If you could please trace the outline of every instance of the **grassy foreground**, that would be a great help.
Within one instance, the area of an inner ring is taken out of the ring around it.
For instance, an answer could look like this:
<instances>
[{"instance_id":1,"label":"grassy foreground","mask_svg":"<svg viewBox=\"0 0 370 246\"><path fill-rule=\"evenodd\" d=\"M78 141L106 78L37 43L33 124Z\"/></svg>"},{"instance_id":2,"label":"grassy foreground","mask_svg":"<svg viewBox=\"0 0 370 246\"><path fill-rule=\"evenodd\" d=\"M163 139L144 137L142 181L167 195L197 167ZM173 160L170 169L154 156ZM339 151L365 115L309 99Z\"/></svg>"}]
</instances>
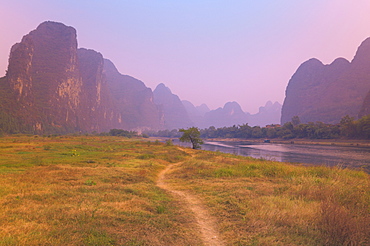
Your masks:
<instances>
[{"instance_id":1,"label":"grassy foreground","mask_svg":"<svg viewBox=\"0 0 370 246\"><path fill-rule=\"evenodd\" d=\"M131 140L115 137L71 136L49 137L27 136L0 137L0 245L201 245L199 230L195 227L191 212L172 196L156 186L157 174L167 166L177 163L176 169L165 178L174 188L191 193L201 199L218 222L220 233L227 245L370 245L370 176L363 172L336 168L296 166L280 163L205 151L198 151L141 140Z\"/></svg>"}]
</instances>

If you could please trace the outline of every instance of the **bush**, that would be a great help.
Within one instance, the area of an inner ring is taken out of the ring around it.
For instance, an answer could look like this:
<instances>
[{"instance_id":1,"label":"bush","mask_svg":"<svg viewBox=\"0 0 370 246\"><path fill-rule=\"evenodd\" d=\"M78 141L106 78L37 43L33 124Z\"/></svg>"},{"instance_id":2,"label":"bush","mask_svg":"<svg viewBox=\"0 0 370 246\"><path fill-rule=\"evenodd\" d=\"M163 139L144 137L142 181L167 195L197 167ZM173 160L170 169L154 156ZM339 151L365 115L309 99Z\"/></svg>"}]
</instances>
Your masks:
<instances>
[{"instance_id":1,"label":"bush","mask_svg":"<svg viewBox=\"0 0 370 246\"><path fill-rule=\"evenodd\" d=\"M132 137L137 136L137 132L133 131L129 131L120 129L112 129L109 131L109 135L112 136L119 136L131 138Z\"/></svg>"},{"instance_id":2,"label":"bush","mask_svg":"<svg viewBox=\"0 0 370 246\"><path fill-rule=\"evenodd\" d=\"M173 146L173 142L172 139L167 139L165 143L166 146Z\"/></svg>"}]
</instances>

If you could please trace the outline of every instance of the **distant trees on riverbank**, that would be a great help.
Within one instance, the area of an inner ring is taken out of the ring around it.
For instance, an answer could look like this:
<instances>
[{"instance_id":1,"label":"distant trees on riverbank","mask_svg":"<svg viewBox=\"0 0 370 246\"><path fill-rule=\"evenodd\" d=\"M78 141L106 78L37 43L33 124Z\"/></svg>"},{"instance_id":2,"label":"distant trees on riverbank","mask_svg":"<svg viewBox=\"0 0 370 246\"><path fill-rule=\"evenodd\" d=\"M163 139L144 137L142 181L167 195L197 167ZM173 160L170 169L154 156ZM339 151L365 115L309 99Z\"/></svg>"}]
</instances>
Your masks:
<instances>
[{"instance_id":1,"label":"distant trees on riverbank","mask_svg":"<svg viewBox=\"0 0 370 246\"><path fill-rule=\"evenodd\" d=\"M370 139L370 115L367 115L358 120L354 120L354 118L347 116L343 117L339 124L326 124L322 122L317 122L301 123L298 116L293 117L291 122L287 122L283 126L277 125L269 125L265 127L255 126L249 126L248 124L236 125L229 127L216 128L212 126L208 128L200 130L201 138L245 138L243 139L252 138L275 138L290 139L297 138L320 139L333 139L337 138L360 139ZM147 132L148 135L160 137L170 137L174 138L182 135L176 130L163 130L156 132Z\"/></svg>"}]
</instances>

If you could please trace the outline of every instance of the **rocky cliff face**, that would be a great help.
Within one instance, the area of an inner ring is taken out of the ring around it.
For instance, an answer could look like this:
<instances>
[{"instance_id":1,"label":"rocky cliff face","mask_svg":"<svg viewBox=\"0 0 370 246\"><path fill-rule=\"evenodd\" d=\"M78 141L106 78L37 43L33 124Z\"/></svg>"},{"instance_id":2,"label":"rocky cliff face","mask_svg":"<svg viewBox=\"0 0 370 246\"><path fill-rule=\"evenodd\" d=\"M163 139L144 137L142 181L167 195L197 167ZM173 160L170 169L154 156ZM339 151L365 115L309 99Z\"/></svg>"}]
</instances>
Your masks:
<instances>
[{"instance_id":1,"label":"rocky cliff face","mask_svg":"<svg viewBox=\"0 0 370 246\"><path fill-rule=\"evenodd\" d=\"M163 120L165 128L170 129L184 128L188 127L192 127L194 124L190 119L188 114L184 106L181 101L177 95L172 94L171 90L163 84L161 82L156 88L153 92L154 96L154 101L161 109L163 113Z\"/></svg>"},{"instance_id":2,"label":"rocky cliff face","mask_svg":"<svg viewBox=\"0 0 370 246\"><path fill-rule=\"evenodd\" d=\"M24 36L21 42L13 46L10 53L8 70L6 76L1 81L0 125L13 125L14 131L41 133L53 132L51 133L106 131L112 128L135 129L142 127L160 127L158 110L152 101L151 90L145 87L143 83L131 78L130 82L112 68L112 63L104 60L101 54L92 50L82 49L77 49L76 30L61 23L49 22L44 22L37 27L37 29Z\"/></svg>"},{"instance_id":3,"label":"rocky cliff face","mask_svg":"<svg viewBox=\"0 0 370 246\"><path fill-rule=\"evenodd\" d=\"M79 75L77 56L77 51L76 30L59 23L46 22L39 25L37 29L24 36L21 42L13 46L10 54L8 70L6 77L18 106L17 109L20 116L21 114L28 124L32 125L35 131L42 131L49 128L61 129L75 129L77 124L76 120L78 108L80 103L80 97L82 81Z\"/></svg>"},{"instance_id":4,"label":"rocky cliff face","mask_svg":"<svg viewBox=\"0 0 370 246\"><path fill-rule=\"evenodd\" d=\"M301 65L290 80L286 90L286 95L282 109L281 123L289 122L293 116L299 116L302 123L321 121L327 123L338 123L343 116L347 115L357 117L366 95L370 88L370 39L366 39L360 46L353 60L350 62L342 58L338 58L331 65L325 65L316 59L311 59Z\"/></svg>"}]
</instances>

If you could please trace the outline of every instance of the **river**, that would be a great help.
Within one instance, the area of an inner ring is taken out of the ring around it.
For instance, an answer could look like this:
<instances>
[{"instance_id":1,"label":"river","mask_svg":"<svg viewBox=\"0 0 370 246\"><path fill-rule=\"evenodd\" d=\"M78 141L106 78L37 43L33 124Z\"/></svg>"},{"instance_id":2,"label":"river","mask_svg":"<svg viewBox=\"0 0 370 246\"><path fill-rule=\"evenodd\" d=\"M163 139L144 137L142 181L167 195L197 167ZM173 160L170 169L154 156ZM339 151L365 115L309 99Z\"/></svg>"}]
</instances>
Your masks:
<instances>
[{"instance_id":1,"label":"river","mask_svg":"<svg viewBox=\"0 0 370 246\"><path fill-rule=\"evenodd\" d=\"M370 172L370 148L358 147L325 146L321 145L286 144L266 143L259 143L243 141L244 142L214 141L206 141L202 146L202 150L217 151L244 156L249 156L255 158L261 158L269 160L284 162L300 163L333 166L338 166L352 168L363 168L365 171ZM178 139L173 142L179 145Z\"/></svg>"}]
</instances>

